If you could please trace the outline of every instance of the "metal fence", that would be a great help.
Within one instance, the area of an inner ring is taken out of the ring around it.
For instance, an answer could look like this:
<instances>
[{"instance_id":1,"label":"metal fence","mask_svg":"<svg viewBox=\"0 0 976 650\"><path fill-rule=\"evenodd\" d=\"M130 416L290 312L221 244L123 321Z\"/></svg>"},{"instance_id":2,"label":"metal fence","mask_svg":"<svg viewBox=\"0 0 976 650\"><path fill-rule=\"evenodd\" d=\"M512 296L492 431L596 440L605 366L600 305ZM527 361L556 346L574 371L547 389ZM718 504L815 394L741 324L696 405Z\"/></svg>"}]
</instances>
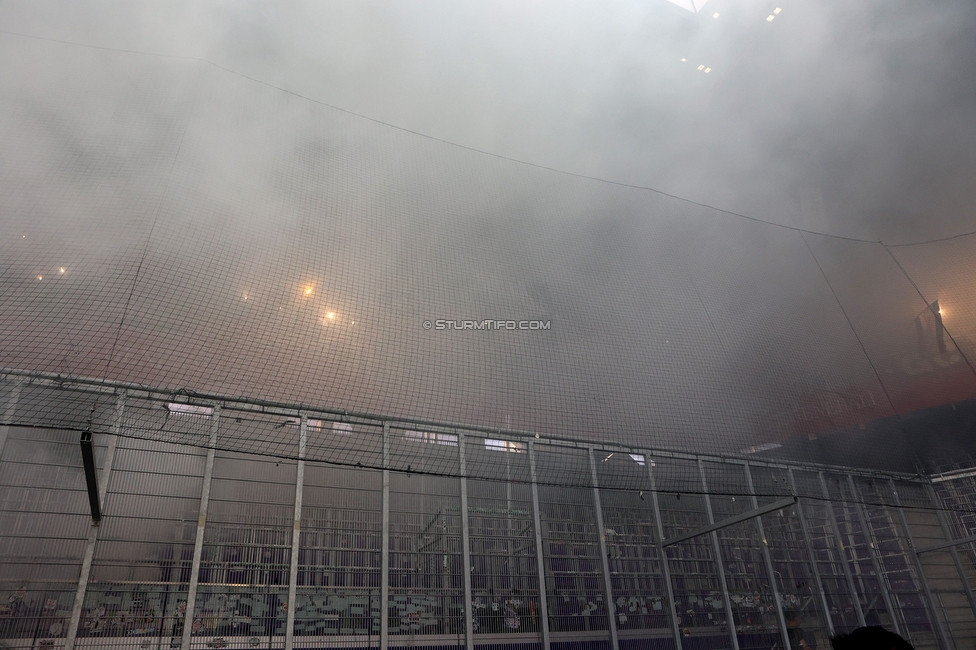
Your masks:
<instances>
[{"instance_id":1,"label":"metal fence","mask_svg":"<svg viewBox=\"0 0 976 650\"><path fill-rule=\"evenodd\" d=\"M883 474L864 470L690 454L370 416L30 373L7 373L0 385L0 647L132 648L387 648L450 647L487 650L577 650L736 649L829 647L829 636L866 624L881 624L909 638L918 648L970 648L976 636L971 515L974 491L954 480ZM95 482L87 483L78 432L93 431ZM53 428L52 404L65 427ZM102 515L93 523L92 495Z\"/></svg>"}]
</instances>

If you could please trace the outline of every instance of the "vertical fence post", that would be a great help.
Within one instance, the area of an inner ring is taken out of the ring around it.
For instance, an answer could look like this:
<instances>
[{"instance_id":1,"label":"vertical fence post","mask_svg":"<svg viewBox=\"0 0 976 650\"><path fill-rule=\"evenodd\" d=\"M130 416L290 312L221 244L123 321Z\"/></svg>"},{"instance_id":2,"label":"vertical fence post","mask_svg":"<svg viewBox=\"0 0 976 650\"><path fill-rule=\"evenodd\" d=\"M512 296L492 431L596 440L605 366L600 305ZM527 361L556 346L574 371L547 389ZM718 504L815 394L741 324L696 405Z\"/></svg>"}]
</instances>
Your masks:
<instances>
[{"instance_id":1,"label":"vertical fence post","mask_svg":"<svg viewBox=\"0 0 976 650\"><path fill-rule=\"evenodd\" d=\"M819 569L817 557L814 550L803 510L799 498L795 506L801 529L803 539L810 563L811 570L820 599L830 636L834 636L836 632ZM793 496L799 497L792 468L788 468L787 472Z\"/></svg>"},{"instance_id":2,"label":"vertical fence post","mask_svg":"<svg viewBox=\"0 0 976 650\"><path fill-rule=\"evenodd\" d=\"M75 598L65 638L64 650L73 650L75 645L85 599L100 524L93 522L90 526ZM113 465L124 415L125 401L125 391L121 391L117 397L105 458L99 482L98 499L100 504L104 504L111 471Z\"/></svg>"},{"instance_id":3,"label":"vertical fence post","mask_svg":"<svg viewBox=\"0 0 976 650\"><path fill-rule=\"evenodd\" d=\"M923 567L916 551L915 542L908 521L901 503L900 496L892 479L888 479L905 537L908 543L908 553L911 557L918 577L922 584L925 596L925 601L927 608L927 612L937 632L941 647L946 650L952 647L937 611L931 589L924 572Z\"/></svg>"},{"instance_id":4,"label":"vertical fence post","mask_svg":"<svg viewBox=\"0 0 976 650\"><path fill-rule=\"evenodd\" d=\"M294 628L297 605L297 585L300 542L305 463L304 459L306 454L308 418L306 413L301 413L300 417L298 454L291 548L285 638L285 650L293 650L294 644Z\"/></svg>"},{"instance_id":5,"label":"vertical fence post","mask_svg":"<svg viewBox=\"0 0 976 650\"><path fill-rule=\"evenodd\" d=\"M761 516L754 517L760 539L760 546L769 579L775 607L777 620L785 648L791 648L790 644L782 604L773 566L768 543ZM744 470L748 488L751 496L752 507L758 510L759 504L754 485L749 463L744 463Z\"/></svg>"},{"instance_id":6,"label":"vertical fence post","mask_svg":"<svg viewBox=\"0 0 976 650\"><path fill-rule=\"evenodd\" d=\"M389 555L390 537L390 522L389 518L390 500L390 477L389 473L390 459L390 427L389 422L383 422L382 481L381 568L380 603L380 650L387 650L389 646L389 605L390 559Z\"/></svg>"},{"instance_id":7,"label":"vertical fence post","mask_svg":"<svg viewBox=\"0 0 976 650\"><path fill-rule=\"evenodd\" d=\"M669 562L666 549L658 546L658 550L666 593L667 601L665 605L672 630L675 644L675 650L680 650L682 646L682 638L677 616L676 604L671 578ZM656 527L658 544L662 543L665 538L655 478L653 470L654 463L649 454L645 453L645 462L648 472L650 482L652 502Z\"/></svg>"},{"instance_id":8,"label":"vertical fence post","mask_svg":"<svg viewBox=\"0 0 976 650\"><path fill-rule=\"evenodd\" d=\"M540 604L539 611L543 650L550 650L550 637L549 616L545 570L538 485L537 471L534 441L529 440L528 445L528 450L530 465L530 469L534 532L537 576L539 587L539 598Z\"/></svg>"},{"instance_id":9,"label":"vertical fence post","mask_svg":"<svg viewBox=\"0 0 976 650\"><path fill-rule=\"evenodd\" d=\"M473 650L473 614L472 595L470 541L466 461L465 452L465 436L462 432L458 432L458 438L460 469L460 483L462 542L462 558L464 598L464 616L465 644L466 650Z\"/></svg>"},{"instance_id":10,"label":"vertical fence post","mask_svg":"<svg viewBox=\"0 0 976 650\"><path fill-rule=\"evenodd\" d=\"M855 509L862 528L874 571L877 577L879 587L895 633L899 635L903 633L891 599L886 576L883 571L874 540L873 532L868 526L868 522L862 505L859 501L859 494L852 475L848 473L847 477Z\"/></svg>"},{"instance_id":11,"label":"vertical fence post","mask_svg":"<svg viewBox=\"0 0 976 650\"><path fill-rule=\"evenodd\" d=\"M822 471L818 473L827 512L836 546L836 550L846 578L857 617L859 626L866 626L863 610L860 603L860 598L850 569L850 565L834 512L824 473Z\"/></svg>"},{"instance_id":12,"label":"vertical fence post","mask_svg":"<svg viewBox=\"0 0 976 650\"><path fill-rule=\"evenodd\" d=\"M715 565L718 576L726 614L733 650L739 650L739 646L736 627L730 599L721 551L720 543L717 531L712 530L711 535L715 557ZM706 477L702 460L699 457L697 461L703 490L703 496L706 508L707 519L710 526L715 523L707 485Z\"/></svg>"},{"instance_id":13,"label":"vertical fence post","mask_svg":"<svg viewBox=\"0 0 976 650\"><path fill-rule=\"evenodd\" d=\"M619 650L619 644L617 632L616 607L614 602L609 561L609 556L599 490L599 485L593 447L588 448L593 490L593 494L598 531L598 536L605 587L606 608L608 619L608 625L611 637L611 650Z\"/></svg>"},{"instance_id":14,"label":"vertical fence post","mask_svg":"<svg viewBox=\"0 0 976 650\"><path fill-rule=\"evenodd\" d=\"M216 404L211 415L209 440L204 472L200 506L196 532L189 584L185 611L181 645L181 650L189 650L191 642L193 618L198 587L204 535L208 511L219 426L220 406Z\"/></svg>"}]
</instances>

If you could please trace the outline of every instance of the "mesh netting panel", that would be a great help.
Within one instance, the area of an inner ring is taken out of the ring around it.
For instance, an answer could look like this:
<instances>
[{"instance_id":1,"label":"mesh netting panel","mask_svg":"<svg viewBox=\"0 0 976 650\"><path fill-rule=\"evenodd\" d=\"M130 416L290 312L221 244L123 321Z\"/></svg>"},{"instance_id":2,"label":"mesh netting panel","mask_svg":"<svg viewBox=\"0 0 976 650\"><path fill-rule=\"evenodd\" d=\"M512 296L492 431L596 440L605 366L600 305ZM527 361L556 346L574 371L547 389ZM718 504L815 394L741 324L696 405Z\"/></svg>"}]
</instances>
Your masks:
<instances>
[{"instance_id":1,"label":"mesh netting panel","mask_svg":"<svg viewBox=\"0 0 976 650\"><path fill-rule=\"evenodd\" d=\"M0 199L0 350L7 423L39 427L111 430L118 393L128 391L121 433L138 438L297 459L301 415L308 417L306 458L351 466L382 468L384 422L390 429L390 469L451 477L460 473L459 435L465 435L469 477L529 481L528 442L571 439L604 446L595 461L607 487L643 489L650 483L650 448L848 464L911 472L926 464L936 442L912 428L912 414L976 398L973 356L972 237L904 247L838 238L752 220L650 191L547 170L451 145L361 118L204 63L7 39L0 49L20 62L0 72L5 121ZM589 458L571 456L564 445L559 463L539 462L540 483L591 486ZM655 478L658 489L695 492L699 476L661 464ZM788 225L790 215L762 215ZM219 436L210 429L219 406Z\"/></svg>"}]
</instances>

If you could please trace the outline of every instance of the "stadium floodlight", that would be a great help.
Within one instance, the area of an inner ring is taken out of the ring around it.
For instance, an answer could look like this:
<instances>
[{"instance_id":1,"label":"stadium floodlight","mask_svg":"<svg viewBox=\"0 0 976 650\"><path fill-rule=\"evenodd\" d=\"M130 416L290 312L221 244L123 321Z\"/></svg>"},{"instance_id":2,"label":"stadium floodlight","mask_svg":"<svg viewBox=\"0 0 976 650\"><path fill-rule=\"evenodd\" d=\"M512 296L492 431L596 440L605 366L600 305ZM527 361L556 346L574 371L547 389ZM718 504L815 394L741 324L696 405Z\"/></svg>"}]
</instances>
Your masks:
<instances>
[{"instance_id":1,"label":"stadium floodlight","mask_svg":"<svg viewBox=\"0 0 976 650\"><path fill-rule=\"evenodd\" d=\"M945 340L945 330L943 322L943 312L937 299L916 315L915 322L917 341L920 356L926 356L927 342L933 335L939 353L943 353L947 351Z\"/></svg>"}]
</instances>

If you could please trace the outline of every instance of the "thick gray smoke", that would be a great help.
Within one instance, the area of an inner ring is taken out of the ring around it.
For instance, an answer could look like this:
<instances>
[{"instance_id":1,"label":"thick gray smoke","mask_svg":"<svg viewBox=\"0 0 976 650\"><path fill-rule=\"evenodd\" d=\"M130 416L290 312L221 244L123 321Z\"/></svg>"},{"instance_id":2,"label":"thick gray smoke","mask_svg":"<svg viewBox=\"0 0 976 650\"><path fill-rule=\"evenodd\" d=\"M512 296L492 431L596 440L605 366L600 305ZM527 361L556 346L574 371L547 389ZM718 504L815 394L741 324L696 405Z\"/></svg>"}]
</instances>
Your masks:
<instances>
[{"instance_id":1,"label":"thick gray smoke","mask_svg":"<svg viewBox=\"0 0 976 650\"><path fill-rule=\"evenodd\" d=\"M894 250L925 296L924 302L884 248L761 224L728 211L795 228L889 243L933 239L976 229L976 92L969 73L976 58L976 9L966 1L927 7L905 2L783 4L711 2L698 15L662 1L629 3L297 4L271 9L258 5L6 4L0 8L4 65L0 73L1 365L436 419L696 449L730 450L803 433L798 419L822 430L859 422L849 412L865 407L870 418L890 415L926 368L913 320L936 297L946 306L945 322L964 348L971 343L976 308L967 291L974 270L962 242ZM546 331L425 331L422 323L440 319L538 319L552 324ZM822 396L841 400L843 413L832 419ZM656 188L694 203L628 185Z\"/></svg>"}]
</instances>

